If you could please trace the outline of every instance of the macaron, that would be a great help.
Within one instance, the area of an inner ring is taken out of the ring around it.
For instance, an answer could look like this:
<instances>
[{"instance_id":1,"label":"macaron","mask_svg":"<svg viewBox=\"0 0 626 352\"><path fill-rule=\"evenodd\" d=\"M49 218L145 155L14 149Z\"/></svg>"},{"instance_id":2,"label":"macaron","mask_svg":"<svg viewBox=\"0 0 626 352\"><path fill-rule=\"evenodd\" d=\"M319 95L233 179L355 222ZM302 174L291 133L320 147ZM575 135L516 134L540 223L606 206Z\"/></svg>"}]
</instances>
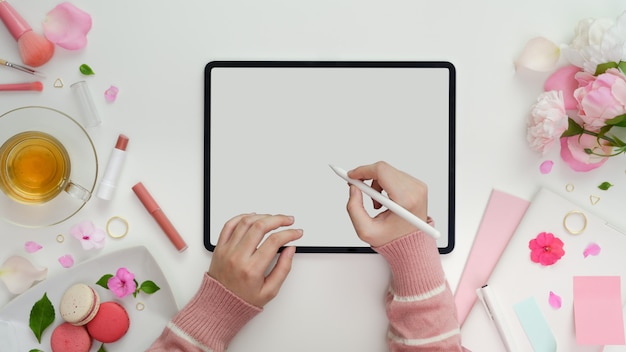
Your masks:
<instances>
[{"instance_id":1,"label":"macaron","mask_svg":"<svg viewBox=\"0 0 626 352\"><path fill-rule=\"evenodd\" d=\"M92 343L92 339L89 335L85 326L79 326L73 325L67 322L64 322L56 327L52 332L50 345L51 345L52 352L87 352L91 349Z\"/></svg>"},{"instance_id":2,"label":"macaron","mask_svg":"<svg viewBox=\"0 0 626 352\"><path fill-rule=\"evenodd\" d=\"M62 318L69 323L78 326L84 325L93 319L96 315L99 309L100 302L100 298L97 292L91 287L82 283L78 283L67 289L61 299L59 310Z\"/></svg>"},{"instance_id":3,"label":"macaron","mask_svg":"<svg viewBox=\"0 0 626 352\"><path fill-rule=\"evenodd\" d=\"M103 343L109 343L114 342L122 338L128 331L130 324L129 316L125 308L117 302L111 301L106 302L102 302L96 315L86 326L88 332L94 339Z\"/></svg>"}]
</instances>

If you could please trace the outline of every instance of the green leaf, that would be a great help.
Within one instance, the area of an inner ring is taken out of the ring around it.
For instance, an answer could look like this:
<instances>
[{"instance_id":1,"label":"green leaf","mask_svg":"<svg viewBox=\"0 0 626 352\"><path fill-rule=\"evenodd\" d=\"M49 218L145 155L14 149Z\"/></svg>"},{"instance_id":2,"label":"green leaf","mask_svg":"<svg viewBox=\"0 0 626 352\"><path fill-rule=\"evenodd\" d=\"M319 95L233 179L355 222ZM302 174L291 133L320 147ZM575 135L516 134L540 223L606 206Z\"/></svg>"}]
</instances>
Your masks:
<instances>
[{"instance_id":1,"label":"green leaf","mask_svg":"<svg viewBox=\"0 0 626 352\"><path fill-rule=\"evenodd\" d=\"M611 183L607 182L603 182L597 187L600 189L605 191L609 189L609 188L613 186Z\"/></svg>"},{"instance_id":2,"label":"green leaf","mask_svg":"<svg viewBox=\"0 0 626 352\"><path fill-rule=\"evenodd\" d=\"M44 351L37 349L32 349L28 352L44 352Z\"/></svg>"},{"instance_id":3,"label":"green leaf","mask_svg":"<svg viewBox=\"0 0 626 352\"><path fill-rule=\"evenodd\" d=\"M568 137L578 135L583 133L584 129L579 125L571 118L568 118L568 128L562 133L561 137Z\"/></svg>"},{"instance_id":4,"label":"green leaf","mask_svg":"<svg viewBox=\"0 0 626 352\"><path fill-rule=\"evenodd\" d=\"M136 279L133 279L134 283L135 283L136 289L133 293L133 296L135 299L140 290L140 286Z\"/></svg>"},{"instance_id":5,"label":"green leaf","mask_svg":"<svg viewBox=\"0 0 626 352\"><path fill-rule=\"evenodd\" d=\"M622 73L626 73L626 62L624 61L620 61L619 65L618 63L618 68L620 69Z\"/></svg>"},{"instance_id":6,"label":"green leaf","mask_svg":"<svg viewBox=\"0 0 626 352\"><path fill-rule=\"evenodd\" d=\"M108 289L108 280L115 275L109 274L104 274L96 283L96 284L106 289Z\"/></svg>"},{"instance_id":7,"label":"green leaf","mask_svg":"<svg viewBox=\"0 0 626 352\"><path fill-rule=\"evenodd\" d=\"M106 352L106 349L104 348L104 344L101 344L101 345L97 352Z\"/></svg>"},{"instance_id":8,"label":"green leaf","mask_svg":"<svg viewBox=\"0 0 626 352\"><path fill-rule=\"evenodd\" d=\"M41 337L45 329L53 323L55 318L55 312L54 308L52 304L48 298L46 293L44 293L43 297L33 305L30 314L29 326L35 335L39 343L41 343Z\"/></svg>"},{"instance_id":9,"label":"green leaf","mask_svg":"<svg viewBox=\"0 0 626 352\"><path fill-rule=\"evenodd\" d=\"M626 127L626 114L622 114L624 115L619 115L611 119L606 120L606 124L609 125L613 126Z\"/></svg>"},{"instance_id":10,"label":"green leaf","mask_svg":"<svg viewBox=\"0 0 626 352\"><path fill-rule=\"evenodd\" d=\"M152 294L156 292L160 289L160 287L152 281L148 280L142 283L140 287L140 290L148 294Z\"/></svg>"},{"instance_id":11,"label":"green leaf","mask_svg":"<svg viewBox=\"0 0 626 352\"><path fill-rule=\"evenodd\" d=\"M80 65L79 69L82 74L87 76L95 74L91 67L86 64L81 64L83 65Z\"/></svg>"},{"instance_id":12,"label":"green leaf","mask_svg":"<svg viewBox=\"0 0 626 352\"><path fill-rule=\"evenodd\" d=\"M614 62L606 62L608 63L604 63L597 65L595 76L597 76L606 72L608 69L613 68L619 68L618 63Z\"/></svg>"}]
</instances>

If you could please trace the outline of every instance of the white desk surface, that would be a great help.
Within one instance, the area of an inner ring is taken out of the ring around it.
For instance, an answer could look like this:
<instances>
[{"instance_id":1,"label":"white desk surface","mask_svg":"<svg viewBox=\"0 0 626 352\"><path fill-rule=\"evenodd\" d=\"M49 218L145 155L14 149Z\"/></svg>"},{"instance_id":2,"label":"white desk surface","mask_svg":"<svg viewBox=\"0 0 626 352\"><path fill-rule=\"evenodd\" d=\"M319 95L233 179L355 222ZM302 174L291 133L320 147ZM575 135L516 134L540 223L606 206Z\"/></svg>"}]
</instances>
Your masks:
<instances>
[{"instance_id":1,"label":"white desk surface","mask_svg":"<svg viewBox=\"0 0 626 352\"><path fill-rule=\"evenodd\" d=\"M528 40L541 34L558 43L569 43L579 20L588 17L617 17L623 10L619 1L530 0L514 4L501 0L453 1L249 1L93 1L77 0L73 3L94 17L87 48L74 52L59 48L51 61L39 69L47 74L44 92L0 92L0 111L27 105L46 105L73 115L78 110L68 85L86 78L104 122L91 132L100 160L101 174L119 132L129 136L128 154L117 192L112 202L95 198L73 218L57 226L44 229L24 229L2 223L0 227L0 261L13 254L25 254L23 246L28 239L44 244L46 250L28 257L54 274L64 271L55 259L66 250L54 241L57 233L67 233L70 226L84 220L93 220L101 228L112 215L128 218L131 233L123 240L108 240L101 252L72 252L78 261L141 243L158 259L181 307L193 296L212 256L203 246L203 130L203 69L210 60L448 60L457 68L457 196L456 249L441 259L453 290L458 282L491 191L494 187L529 200L540 186L547 186L626 229L626 222L617 207L625 197L624 157L615 158L597 171L581 174L568 170L555 153L549 156L557 162L552 173L544 176L537 170L543 158L528 149L525 139L527 112L541 90L545 74L517 76L512 63ZM387 323L382 302L389 278L386 266L378 255L298 254L293 269L278 297L234 339L230 351L383 351ZM190 246L183 254L177 252L132 193L131 187L140 180L145 184ZM46 13L59 3L48 0L12 0L13 5L37 32ZM1 57L19 64L16 43L6 30L0 30ZM0 83L28 81L33 77L0 67ZM112 83L121 89L116 103L105 103L103 93ZM82 77L77 68L85 62L95 70L96 76ZM0 284L0 307L13 298ZM605 193L595 188L605 180L616 185ZM590 194L599 194L602 200L595 205L590 204ZM476 351L489 351L488 345L467 345ZM65 88L52 88L56 78L62 78ZM576 185L575 192L565 192L567 182Z\"/></svg>"}]
</instances>

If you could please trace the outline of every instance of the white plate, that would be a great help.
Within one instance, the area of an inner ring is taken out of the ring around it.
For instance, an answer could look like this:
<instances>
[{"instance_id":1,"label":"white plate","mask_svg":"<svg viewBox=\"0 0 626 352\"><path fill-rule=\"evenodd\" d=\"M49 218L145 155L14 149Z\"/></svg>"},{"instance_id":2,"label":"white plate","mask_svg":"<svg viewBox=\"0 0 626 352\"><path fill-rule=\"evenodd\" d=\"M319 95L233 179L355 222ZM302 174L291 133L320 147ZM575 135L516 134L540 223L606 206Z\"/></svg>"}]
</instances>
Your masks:
<instances>
[{"instance_id":1,"label":"white plate","mask_svg":"<svg viewBox=\"0 0 626 352\"><path fill-rule=\"evenodd\" d=\"M128 311L131 323L128 333L115 343L108 343L104 345L108 352L123 351L144 351L159 336L167 323L178 311L172 291L160 268L148 250L143 245L103 255L75 266L54 277L44 280L14 299L0 310L0 340L3 345L0 349L8 348L10 352L21 352L37 349L47 352L51 352L50 339L53 329L63 322L58 311L60 299L67 288L76 283L86 283L97 291L103 301L116 301L122 304ZM150 295L140 292L135 299L132 295L119 299L111 292L95 283L105 274L113 274L121 267L125 267L135 275L136 280L140 283L149 279L159 286L160 290ZM45 292L55 308L55 322L44 331L40 345L29 327L30 309L41 298ZM102 344L94 339L91 351L96 352ZM143 304L144 310L137 310L137 303ZM10 341L11 336L15 336L15 341Z\"/></svg>"}]
</instances>

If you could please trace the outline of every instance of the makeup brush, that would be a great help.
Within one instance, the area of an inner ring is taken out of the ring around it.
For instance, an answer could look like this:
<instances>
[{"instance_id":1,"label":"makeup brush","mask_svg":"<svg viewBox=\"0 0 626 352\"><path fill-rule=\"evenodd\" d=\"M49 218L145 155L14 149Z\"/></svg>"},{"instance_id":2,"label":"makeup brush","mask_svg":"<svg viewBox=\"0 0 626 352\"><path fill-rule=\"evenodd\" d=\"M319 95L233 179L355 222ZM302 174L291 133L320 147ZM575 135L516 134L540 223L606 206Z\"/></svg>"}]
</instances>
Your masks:
<instances>
[{"instance_id":1,"label":"makeup brush","mask_svg":"<svg viewBox=\"0 0 626 352\"><path fill-rule=\"evenodd\" d=\"M35 67L41 66L50 60L54 53L55 45L42 35L34 32L28 24L6 0L0 0L0 18L17 42L21 58L24 64Z\"/></svg>"},{"instance_id":2,"label":"makeup brush","mask_svg":"<svg viewBox=\"0 0 626 352\"><path fill-rule=\"evenodd\" d=\"M20 71L34 75L40 76L40 77L44 78L46 77L42 73L35 70L29 67L24 66L9 62L5 60L0 58L0 65L3 65Z\"/></svg>"},{"instance_id":3,"label":"makeup brush","mask_svg":"<svg viewBox=\"0 0 626 352\"><path fill-rule=\"evenodd\" d=\"M0 91L41 91L43 90L43 86L42 82L38 81L34 81L36 82L21 83L9 84L0 84Z\"/></svg>"}]
</instances>

